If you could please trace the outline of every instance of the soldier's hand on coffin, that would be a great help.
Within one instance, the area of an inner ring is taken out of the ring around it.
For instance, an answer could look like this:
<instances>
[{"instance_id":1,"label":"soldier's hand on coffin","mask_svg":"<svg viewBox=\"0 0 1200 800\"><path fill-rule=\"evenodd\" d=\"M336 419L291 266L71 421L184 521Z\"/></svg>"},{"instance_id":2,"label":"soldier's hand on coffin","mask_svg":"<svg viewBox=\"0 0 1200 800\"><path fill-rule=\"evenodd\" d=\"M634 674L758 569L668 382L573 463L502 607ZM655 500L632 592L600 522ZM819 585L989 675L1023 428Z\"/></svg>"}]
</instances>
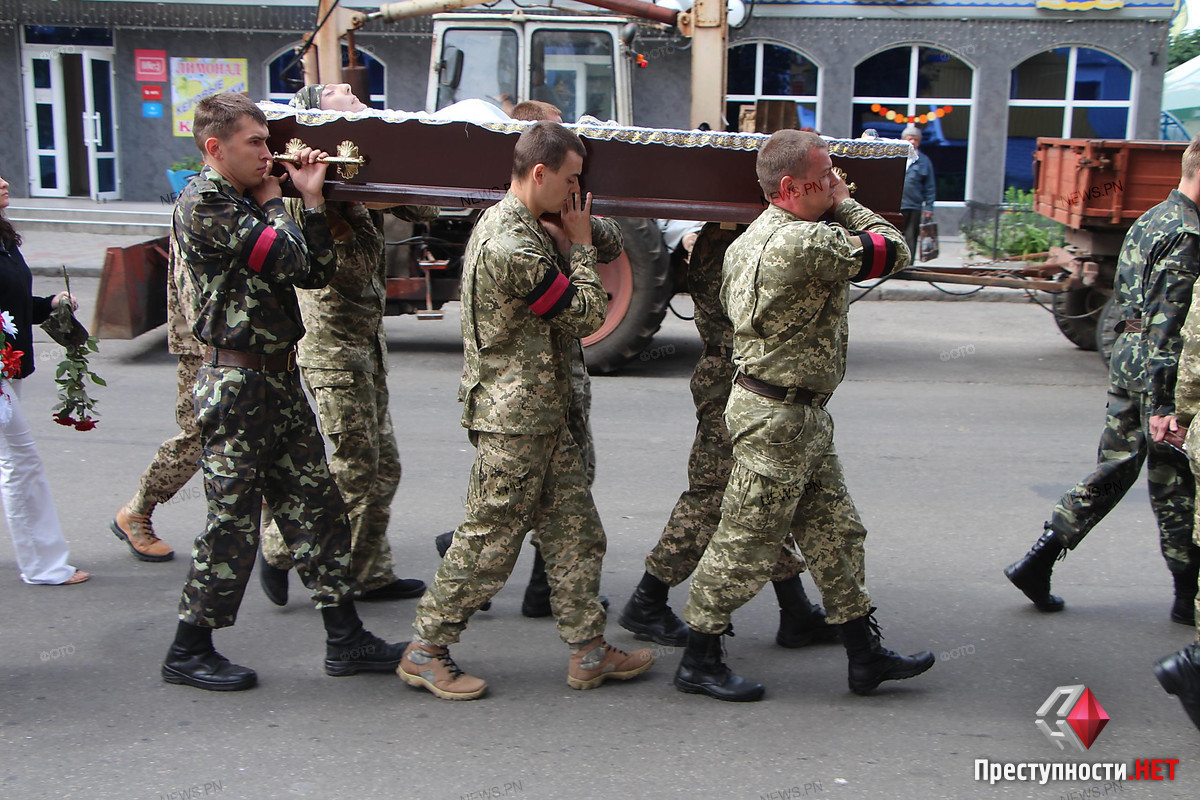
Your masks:
<instances>
[{"instance_id":1,"label":"soldier's hand on coffin","mask_svg":"<svg viewBox=\"0 0 1200 800\"><path fill-rule=\"evenodd\" d=\"M283 162L293 184L300 193L306 208L315 208L323 202L323 186L328 165L318 160L329 157L326 152L305 147L296 154L299 167L289 162Z\"/></svg>"},{"instance_id":2,"label":"soldier's hand on coffin","mask_svg":"<svg viewBox=\"0 0 1200 800\"><path fill-rule=\"evenodd\" d=\"M564 255L569 255L571 243L563 226L562 220L560 214L544 214L539 220L544 228L554 241L559 252Z\"/></svg>"},{"instance_id":3,"label":"soldier's hand on coffin","mask_svg":"<svg viewBox=\"0 0 1200 800\"><path fill-rule=\"evenodd\" d=\"M562 222L568 238L572 244L592 245L591 215L592 195L589 191L583 199L576 193L570 194L564 204L561 214Z\"/></svg>"}]
</instances>

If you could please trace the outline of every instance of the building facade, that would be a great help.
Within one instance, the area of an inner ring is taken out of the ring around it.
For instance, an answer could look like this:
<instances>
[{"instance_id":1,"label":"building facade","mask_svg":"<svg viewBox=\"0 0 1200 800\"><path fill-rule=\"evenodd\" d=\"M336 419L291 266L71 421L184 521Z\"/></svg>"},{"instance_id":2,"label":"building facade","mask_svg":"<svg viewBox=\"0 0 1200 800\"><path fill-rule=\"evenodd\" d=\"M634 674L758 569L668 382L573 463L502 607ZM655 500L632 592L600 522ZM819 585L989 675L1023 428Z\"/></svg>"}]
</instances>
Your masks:
<instances>
[{"instance_id":1,"label":"building facade","mask_svg":"<svg viewBox=\"0 0 1200 800\"><path fill-rule=\"evenodd\" d=\"M871 127L884 136L896 136L909 121L921 127L937 174L939 214L953 218L966 201L1000 202L1007 187L1029 188L1032 181L1031 154L1037 136L1157 139L1170 23L1177 12L1177 0L922 0L904 2L863 0L757 0L729 36L727 107L734 126L739 106L763 98L794 100L800 122L831 136L852 137ZM0 169L17 195L153 201L169 193L164 170L197 150L187 132L189 100L217 87L239 88L255 98L287 98L297 45L316 23L316 2L261 0L257 3L87 0L0 0L0 62L21 79L0 84ZM374 106L421 111L430 73L431 21L419 17L390 26L375 20L356 34L356 47L370 74L370 95ZM689 117L691 56L688 41L666 28L642 25L634 47L646 57L647 68L633 70L634 122L650 127L684 127Z\"/></svg>"}]
</instances>

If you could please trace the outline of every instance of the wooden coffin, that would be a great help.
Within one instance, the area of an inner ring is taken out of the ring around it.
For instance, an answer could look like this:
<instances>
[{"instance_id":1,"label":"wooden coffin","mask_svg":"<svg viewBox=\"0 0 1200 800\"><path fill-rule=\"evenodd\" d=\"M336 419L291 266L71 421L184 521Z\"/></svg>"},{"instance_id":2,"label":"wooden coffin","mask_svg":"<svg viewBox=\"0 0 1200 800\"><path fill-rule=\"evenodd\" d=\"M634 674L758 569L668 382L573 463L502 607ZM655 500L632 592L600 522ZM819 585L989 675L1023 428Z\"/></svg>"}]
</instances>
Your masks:
<instances>
[{"instance_id":1,"label":"wooden coffin","mask_svg":"<svg viewBox=\"0 0 1200 800\"><path fill-rule=\"evenodd\" d=\"M513 145L527 123L433 122L423 115L373 111L350 114L324 111L303 111L265 102L272 152L283 153L292 139L333 154L344 140L354 143L366 163L351 177L342 177L331 166L325 195L331 199L482 208L501 200L510 180ZM566 126L579 133L588 151L582 180L583 188L593 193L593 210L599 215L738 222L751 222L766 206L755 176L756 151L768 137L764 134L687 131L578 124ZM830 140L832 161L857 188L853 197L897 224L909 145L898 140Z\"/></svg>"}]
</instances>

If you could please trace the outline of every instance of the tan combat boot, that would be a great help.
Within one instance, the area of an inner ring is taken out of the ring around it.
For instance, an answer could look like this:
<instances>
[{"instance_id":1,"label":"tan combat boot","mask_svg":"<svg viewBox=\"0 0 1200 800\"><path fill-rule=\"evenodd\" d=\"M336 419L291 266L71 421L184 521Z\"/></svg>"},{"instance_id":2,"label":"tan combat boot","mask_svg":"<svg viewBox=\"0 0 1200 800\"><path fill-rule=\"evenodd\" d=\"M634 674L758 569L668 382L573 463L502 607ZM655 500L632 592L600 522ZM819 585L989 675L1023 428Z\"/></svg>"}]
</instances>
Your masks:
<instances>
[{"instance_id":1,"label":"tan combat boot","mask_svg":"<svg viewBox=\"0 0 1200 800\"><path fill-rule=\"evenodd\" d=\"M126 543L135 557L142 561L153 562L164 562L172 559L175 555L173 549L155 535L149 514L136 514L129 511L127 507L123 507L110 524L110 528L116 537Z\"/></svg>"},{"instance_id":2,"label":"tan combat boot","mask_svg":"<svg viewBox=\"0 0 1200 800\"><path fill-rule=\"evenodd\" d=\"M396 672L403 681L411 686L427 689L437 697L448 700L473 700L484 694L487 688L486 681L466 674L455 664L446 647L425 645L413 640L406 649Z\"/></svg>"},{"instance_id":3,"label":"tan combat boot","mask_svg":"<svg viewBox=\"0 0 1200 800\"><path fill-rule=\"evenodd\" d=\"M567 682L571 688L583 690L599 687L606 679L627 680L648 671L654 662L654 657L650 649L642 649L627 653L608 644L603 637L596 637L571 655Z\"/></svg>"}]
</instances>

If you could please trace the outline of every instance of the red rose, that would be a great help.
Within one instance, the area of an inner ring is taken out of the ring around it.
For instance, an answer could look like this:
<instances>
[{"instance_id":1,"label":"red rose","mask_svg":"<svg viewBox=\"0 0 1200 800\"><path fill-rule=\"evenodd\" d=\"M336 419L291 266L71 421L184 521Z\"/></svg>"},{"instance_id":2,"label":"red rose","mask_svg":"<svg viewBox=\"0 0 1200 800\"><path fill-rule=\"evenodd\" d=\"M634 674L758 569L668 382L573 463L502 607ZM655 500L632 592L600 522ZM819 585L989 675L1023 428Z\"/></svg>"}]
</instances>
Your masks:
<instances>
[{"instance_id":1,"label":"red rose","mask_svg":"<svg viewBox=\"0 0 1200 800\"><path fill-rule=\"evenodd\" d=\"M87 417L74 423L75 428L80 431L86 431L95 428L97 424L95 420L89 417Z\"/></svg>"},{"instance_id":2,"label":"red rose","mask_svg":"<svg viewBox=\"0 0 1200 800\"><path fill-rule=\"evenodd\" d=\"M53 417L54 421L58 424L66 426L73 426L77 423L70 416L64 413Z\"/></svg>"},{"instance_id":3,"label":"red rose","mask_svg":"<svg viewBox=\"0 0 1200 800\"><path fill-rule=\"evenodd\" d=\"M5 344L3 351L0 351L0 369L5 377L16 378L20 377L21 361L24 353L13 349L11 344Z\"/></svg>"}]
</instances>

